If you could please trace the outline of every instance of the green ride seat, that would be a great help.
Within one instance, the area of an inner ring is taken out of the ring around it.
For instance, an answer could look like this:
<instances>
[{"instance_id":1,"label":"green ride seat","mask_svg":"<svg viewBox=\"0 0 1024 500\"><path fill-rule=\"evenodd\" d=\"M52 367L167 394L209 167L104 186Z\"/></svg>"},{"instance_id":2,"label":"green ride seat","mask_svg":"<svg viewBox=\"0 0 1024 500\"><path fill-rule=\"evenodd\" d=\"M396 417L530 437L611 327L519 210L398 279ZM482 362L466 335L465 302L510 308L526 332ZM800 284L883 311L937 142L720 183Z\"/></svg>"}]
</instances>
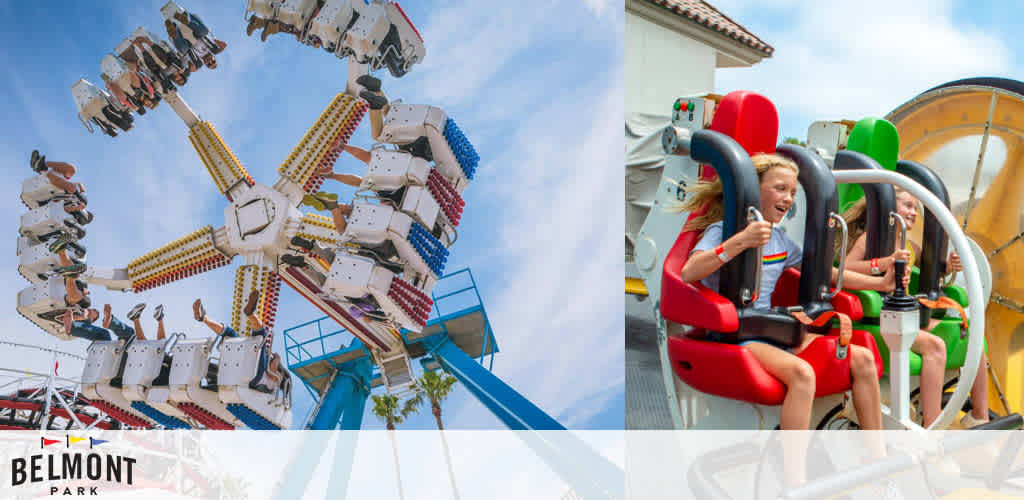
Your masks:
<instances>
[{"instance_id":1,"label":"green ride seat","mask_svg":"<svg viewBox=\"0 0 1024 500\"><path fill-rule=\"evenodd\" d=\"M944 310L934 310L932 318L941 318L940 323L930 332L945 341L947 353L946 370L961 368L965 362L966 352L969 336L960 337L961 318L946 315ZM872 290L847 290L860 300L864 314L862 320L854 323L854 329L869 331L874 337L884 364L884 373L887 374L889 369L889 352L888 347L880 333L879 321L882 304L882 294ZM953 285L943 290L946 295L964 307L968 305L966 290L959 286ZM921 363L920 355L910 351L910 375L915 376L920 375ZM913 295L917 293L917 280L920 273L920 269L914 266L907 292ZM987 354L987 344L982 345Z\"/></svg>"}]
</instances>

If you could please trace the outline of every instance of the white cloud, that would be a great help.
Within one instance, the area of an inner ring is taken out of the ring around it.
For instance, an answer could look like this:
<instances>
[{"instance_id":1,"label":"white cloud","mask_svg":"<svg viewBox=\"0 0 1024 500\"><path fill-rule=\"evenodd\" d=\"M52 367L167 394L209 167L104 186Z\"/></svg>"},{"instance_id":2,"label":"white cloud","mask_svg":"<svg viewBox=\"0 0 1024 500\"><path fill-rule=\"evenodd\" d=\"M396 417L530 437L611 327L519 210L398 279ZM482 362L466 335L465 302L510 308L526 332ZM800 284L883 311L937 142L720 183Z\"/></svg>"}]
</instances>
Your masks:
<instances>
[{"instance_id":1,"label":"white cloud","mask_svg":"<svg viewBox=\"0 0 1024 500\"><path fill-rule=\"evenodd\" d=\"M622 277L621 243L617 230L623 213L608 201L621 195L617 178L600 173L610 171L623 160L616 117L623 114L621 69L617 69L601 80L609 86L575 91L594 105L584 113L570 105L560 104L536 111L539 116L526 118L537 126L523 129L506 156L495 160L504 174L518 179L516 188L496 193L506 210L500 217L501 245L512 262L504 274L507 286L488 307L495 329L503 333L501 344L503 355L516 360L543 359L540 367L524 363L495 367L500 376L534 381L531 385L517 388L552 415L559 415L569 407L616 382L607 378L610 372L621 375L623 360L621 297L608 291L617 289ZM542 370L543 379L525 376L520 370ZM566 143L566 135L579 139ZM580 131L565 135L564 130Z\"/></svg>"},{"instance_id":2,"label":"white cloud","mask_svg":"<svg viewBox=\"0 0 1024 500\"><path fill-rule=\"evenodd\" d=\"M873 0L859 3L819 2L802 4L798 7L785 2L780 6L771 2L734 14L723 6L726 12L776 49L774 55L751 68L722 70L716 73L717 91L748 89L763 93L776 103L785 126L796 127L783 133L805 137L807 127L812 120L881 116L922 91L944 82L969 76L1008 74L1012 67L1009 48L992 34L957 22L950 2L892 2ZM786 20L785 24L766 22L765 18Z\"/></svg>"}]
</instances>

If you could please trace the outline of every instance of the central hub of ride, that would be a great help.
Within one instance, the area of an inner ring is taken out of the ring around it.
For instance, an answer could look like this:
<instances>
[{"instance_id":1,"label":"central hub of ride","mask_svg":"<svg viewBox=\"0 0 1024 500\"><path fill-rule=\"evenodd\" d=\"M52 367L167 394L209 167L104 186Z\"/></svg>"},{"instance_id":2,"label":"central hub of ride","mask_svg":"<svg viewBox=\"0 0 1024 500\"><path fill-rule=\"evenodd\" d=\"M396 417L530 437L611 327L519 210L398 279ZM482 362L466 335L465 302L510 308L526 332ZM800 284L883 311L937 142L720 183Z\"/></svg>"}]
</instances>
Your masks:
<instances>
[{"instance_id":1,"label":"central hub of ride","mask_svg":"<svg viewBox=\"0 0 1024 500\"><path fill-rule=\"evenodd\" d=\"M260 252L269 256L278 254L286 245L285 229L289 218L301 219L301 213L291 203L285 195L262 184L257 183L236 197L234 201L225 208L225 218L226 232L230 245L240 253Z\"/></svg>"}]
</instances>

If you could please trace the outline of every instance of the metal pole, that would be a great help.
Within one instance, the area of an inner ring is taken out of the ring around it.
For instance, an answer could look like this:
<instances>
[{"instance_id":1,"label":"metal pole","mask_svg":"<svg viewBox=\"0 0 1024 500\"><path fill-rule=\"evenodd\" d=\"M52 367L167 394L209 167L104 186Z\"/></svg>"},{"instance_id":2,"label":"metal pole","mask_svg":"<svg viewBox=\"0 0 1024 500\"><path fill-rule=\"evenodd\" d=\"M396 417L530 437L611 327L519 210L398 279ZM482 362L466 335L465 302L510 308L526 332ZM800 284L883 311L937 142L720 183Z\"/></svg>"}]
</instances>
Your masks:
<instances>
[{"instance_id":1,"label":"metal pole","mask_svg":"<svg viewBox=\"0 0 1024 500\"><path fill-rule=\"evenodd\" d=\"M968 240L954 217L941 201L932 193L904 175L885 170L847 170L832 172L837 183L886 183L898 186L915 196L936 218L945 231L964 264L969 303L973 305L971 309L969 328L969 338L965 364L961 371L961 377L952 397L930 428L936 429L948 427L959 411L967 397L976 375L980 360L985 328L985 317L980 305L985 303L976 262L970 248Z\"/></svg>"}]
</instances>

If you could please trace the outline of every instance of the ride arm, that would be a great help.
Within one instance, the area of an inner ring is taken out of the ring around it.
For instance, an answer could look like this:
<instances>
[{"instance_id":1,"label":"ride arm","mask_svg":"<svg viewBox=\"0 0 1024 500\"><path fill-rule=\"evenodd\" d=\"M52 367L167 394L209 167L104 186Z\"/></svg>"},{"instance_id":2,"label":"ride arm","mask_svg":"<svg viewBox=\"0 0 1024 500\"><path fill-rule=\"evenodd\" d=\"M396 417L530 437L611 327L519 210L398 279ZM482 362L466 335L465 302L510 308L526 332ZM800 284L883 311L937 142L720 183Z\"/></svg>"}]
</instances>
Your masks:
<instances>
[{"instance_id":1,"label":"ride arm","mask_svg":"<svg viewBox=\"0 0 1024 500\"><path fill-rule=\"evenodd\" d=\"M100 285L112 290L139 292L164 285L191 276L212 270L227 264L236 253L228 244L224 227L214 229L210 226L206 226L133 260L124 269L95 268L90 266L82 278L88 283Z\"/></svg>"}]
</instances>

